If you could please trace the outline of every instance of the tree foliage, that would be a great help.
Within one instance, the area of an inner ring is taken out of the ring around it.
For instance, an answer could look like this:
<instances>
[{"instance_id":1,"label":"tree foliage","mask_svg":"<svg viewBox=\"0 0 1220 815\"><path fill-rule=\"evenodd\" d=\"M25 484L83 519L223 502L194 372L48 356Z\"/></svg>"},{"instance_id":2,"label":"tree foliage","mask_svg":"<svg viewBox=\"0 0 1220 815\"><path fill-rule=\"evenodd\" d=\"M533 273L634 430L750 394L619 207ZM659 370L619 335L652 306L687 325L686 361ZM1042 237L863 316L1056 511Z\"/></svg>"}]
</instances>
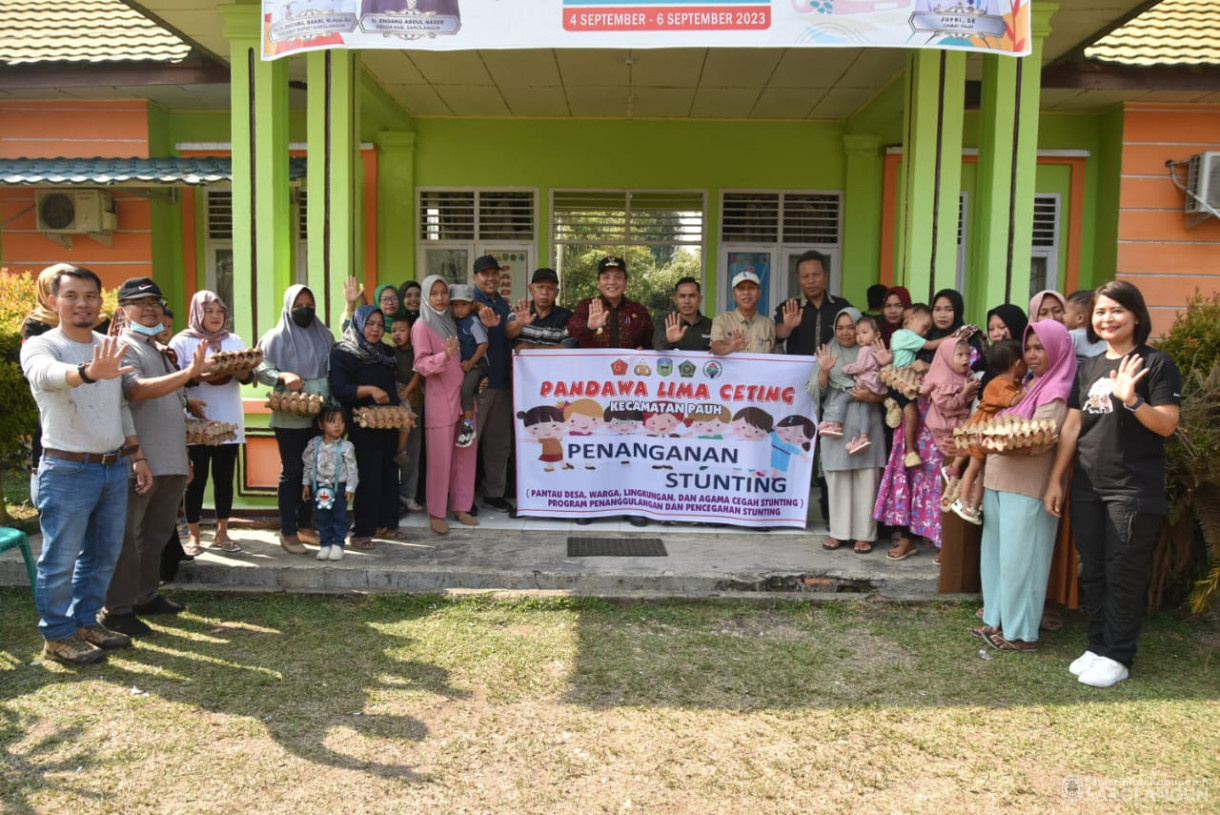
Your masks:
<instances>
[{"instance_id":1,"label":"tree foliage","mask_svg":"<svg viewBox=\"0 0 1220 815\"><path fill-rule=\"evenodd\" d=\"M1158 346L1172 357L1183 378L1181 420L1174 438L1167 447L1167 487L1170 507L1155 556L1149 602L1151 609L1186 598L1190 609L1197 614L1211 605L1220 594L1220 294L1205 298L1196 293Z\"/></svg>"}]
</instances>

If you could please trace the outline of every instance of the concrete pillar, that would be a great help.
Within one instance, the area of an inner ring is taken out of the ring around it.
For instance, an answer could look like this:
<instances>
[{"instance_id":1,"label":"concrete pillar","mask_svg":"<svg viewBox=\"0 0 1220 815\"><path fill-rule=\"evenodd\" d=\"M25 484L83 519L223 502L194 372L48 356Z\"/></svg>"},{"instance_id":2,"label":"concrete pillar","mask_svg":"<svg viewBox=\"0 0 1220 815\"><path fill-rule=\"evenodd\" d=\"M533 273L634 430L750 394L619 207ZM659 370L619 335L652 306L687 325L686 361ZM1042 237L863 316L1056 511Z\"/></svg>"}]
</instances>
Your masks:
<instances>
[{"instance_id":1,"label":"concrete pillar","mask_svg":"<svg viewBox=\"0 0 1220 815\"><path fill-rule=\"evenodd\" d=\"M287 60L267 62L260 59L262 31L259 5L227 5L217 8L225 20L225 34L230 44L231 66L231 114L234 274L234 297L249 304L249 308L233 308L236 332L252 343L278 320L282 306L282 293L292 282L291 206L288 171L289 154Z\"/></svg>"},{"instance_id":2,"label":"concrete pillar","mask_svg":"<svg viewBox=\"0 0 1220 815\"><path fill-rule=\"evenodd\" d=\"M309 255L308 278L318 300L318 311L334 325L344 307L343 284L349 276L356 275L363 280L361 228L362 178L357 127L360 108L358 86L360 64L359 55L348 50L312 52L307 55L308 89L307 146L308 160L308 210L307 217Z\"/></svg>"},{"instance_id":3,"label":"concrete pillar","mask_svg":"<svg viewBox=\"0 0 1220 815\"><path fill-rule=\"evenodd\" d=\"M981 320L987 308L1008 301L1024 307L1028 299L1028 283L1031 257L1034 190L1036 174L1042 48L1050 30L1049 20L1059 7L1053 2L1035 4L1032 21L1032 53L1029 57L1015 58L992 55L984 55L979 142L978 180L972 229L973 247L968 310L974 320Z\"/></svg>"},{"instance_id":4,"label":"concrete pillar","mask_svg":"<svg viewBox=\"0 0 1220 815\"><path fill-rule=\"evenodd\" d=\"M908 56L907 95L904 117L904 150L903 171L899 187L898 264L896 284L908 286L914 299L929 301L935 289L954 286L956 273L965 79L966 55L962 52L919 50Z\"/></svg>"},{"instance_id":5,"label":"concrete pillar","mask_svg":"<svg viewBox=\"0 0 1220 815\"><path fill-rule=\"evenodd\" d=\"M415 258L414 226L418 218L415 203L414 160L416 137L415 132L399 131L382 131L376 139L380 153L378 164L378 201L380 249L379 256L379 279L400 283L416 277Z\"/></svg>"},{"instance_id":6,"label":"concrete pillar","mask_svg":"<svg viewBox=\"0 0 1220 815\"><path fill-rule=\"evenodd\" d=\"M872 134L850 134L843 137L846 173L843 228L843 277L842 294L854 303L866 303L867 287L879 279L880 244L877 239L882 222L884 158L880 137Z\"/></svg>"}]
</instances>

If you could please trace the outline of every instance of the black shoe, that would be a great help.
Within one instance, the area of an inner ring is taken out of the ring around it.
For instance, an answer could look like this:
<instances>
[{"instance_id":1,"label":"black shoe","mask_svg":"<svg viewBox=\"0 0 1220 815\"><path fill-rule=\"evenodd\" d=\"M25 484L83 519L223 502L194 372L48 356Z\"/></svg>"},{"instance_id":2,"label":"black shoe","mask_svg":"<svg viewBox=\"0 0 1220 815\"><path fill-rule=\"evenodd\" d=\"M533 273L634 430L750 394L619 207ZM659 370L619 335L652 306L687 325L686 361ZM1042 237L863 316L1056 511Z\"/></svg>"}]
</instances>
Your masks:
<instances>
[{"instance_id":1,"label":"black shoe","mask_svg":"<svg viewBox=\"0 0 1220 815\"><path fill-rule=\"evenodd\" d=\"M649 525L649 521L647 518L640 516L628 516L628 520L631 525L637 527L645 527Z\"/></svg>"},{"instance_id":2,"label":"black shoe","mask_svg":"<svg viewBox=\"0 0 1220 815\"><path fill-rule=\"evenodd\" d=\"M134 613L122 614L112 614L104 613L99 619L100 623L108 629L133 637L149 636L154 633L153 629L137 617Z\"/></svg>"},{"instance_id":3,"label":"black shoe","mask_svg":"<svg viewBox=\"0 0 1220 815\"><path fill-rule=\"evenodd\" d=\"M478 505L472 502L471 509L470 507L469 514L477 517L479 513L479 509Z\"/></svg>"},{"instance_id":4,"label":"black shoe","mask_svg":"<svg viewBox=\"0 0 1220 815\"><path fill-rule=\"evenodd\" d=\"M515 512L515 507L509 501L502 497L496 497L494 498L484 498L484 505L507 513L511 513Z\"/></svg>"},{"instance_id":5,"label":"black shoe","mask_svg":"<svg viewBox=\"0 0 1220 815\"><path fill-rule=\"evenodd\" d=\"M168 598L158 593L151 602L145 604L134 606L134 613L142 615L153 615L157 614L174 615L178 614L184 610L185 606Z\"/></svg>"},{"instance_id":6,"label":"black shoe","mask_svg":"<svg viewBox=\"0 0 1220 815\"><path fill-rule=\"evenodd\" d=\"M589 525L593 522L593 518L583 517L575 520L576 525Z\"/></svg>"}]
</instances>

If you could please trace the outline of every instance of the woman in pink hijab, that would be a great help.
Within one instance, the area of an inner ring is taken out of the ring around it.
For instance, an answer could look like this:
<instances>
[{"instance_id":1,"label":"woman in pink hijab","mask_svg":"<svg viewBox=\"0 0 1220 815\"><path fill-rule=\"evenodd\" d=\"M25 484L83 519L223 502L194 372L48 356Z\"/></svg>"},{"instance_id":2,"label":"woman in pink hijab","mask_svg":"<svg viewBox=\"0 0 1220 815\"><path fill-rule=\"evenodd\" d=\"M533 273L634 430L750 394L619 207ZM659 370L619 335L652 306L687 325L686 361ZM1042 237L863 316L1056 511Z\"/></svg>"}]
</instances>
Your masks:
<instances>
[{"instance_id":1,"label":"woman in pink hijab","mask_svg":"<svg viewBox=\"0 0 1220 815\"><path fill-rule=\"evenodd\" d=\"M984 516L980 570L984 601L983 625L974 631L996 649L1010 651L1031 651L1036 649L1059 519L1048 513L1042 501L1054 462L1056 445L988 454L984 479ZM1076 374L1076 361L1072 341L1064 325L1050 318L1028 325L1024 339L1024 356L1032 377L1022 401L998 414L1053 421L1060 428L1067 415L1067 403Z\"/></svg>"},{"instance_id":2,"label":"woman in pink hijab","mask_svg":"<svg viewBox=\"0 0 1220 815\"><path fill-rule=\"evenodd\" d=\"M217 551L230 554L242 551L241 545L228 536L228 526L233 500L237 454L244 441L244 414L240 385L253 381L252 370L245 369L226 375L201 377L190 395L203 400L208 419L237 425L236 438L221 445L191 445L188 449L193 476L185 491L185 512L189 528L189 537L182 549L190 556L199 554L202 546L200 524L204 495L210 473L212 478L216 525L212 546ZM240 351L248 348L243 340L228 330L229 308L213 291L201 290L192 297L188 313L188 328L172 338L169 345L182 368L188 366L199 343L208 344L208 357L223 351Z\"/></svg>"},{"instance_id":3,"label":"woman in pink hijab","mask_svg":"<svg viewBox=\"0 0 1220 815\"><path fill-rule=\"evenodd\" d=\"M1046 320L1055 320L1061 324L1065 322L1067 302L1065 297L1056 291L1048 289L1039 292L1032 297L1029 304L1028 318L1030 323Z\"/></svg>"}]
</instances>

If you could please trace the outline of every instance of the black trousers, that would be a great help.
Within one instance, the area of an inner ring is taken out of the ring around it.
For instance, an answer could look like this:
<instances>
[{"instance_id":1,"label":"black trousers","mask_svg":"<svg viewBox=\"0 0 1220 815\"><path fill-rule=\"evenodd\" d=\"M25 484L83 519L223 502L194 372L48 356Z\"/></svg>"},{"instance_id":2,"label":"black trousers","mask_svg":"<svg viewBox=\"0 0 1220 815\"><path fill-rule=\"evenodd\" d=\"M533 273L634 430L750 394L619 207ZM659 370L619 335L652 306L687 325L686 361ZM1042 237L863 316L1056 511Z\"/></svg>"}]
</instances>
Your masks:
<instances>
[{"instance_id":1,"label":"black trousers","mask_svg":"<svg viewBox=\"0 0 1220 815\"><path fill-rule=\"evenodd\" d=\"M1130 667L1135 657L1144 614L1152 558L1164 516L1138 511L1138 501L1132 497L1105 497L1089 494L1072 493L1070 509L1071 523L1082 567L1081 584L1088 623L1088 650Z\"/></svg>"},{"instance_id":2,"label":"black trousers","mask_svg":"<svg viewBox=\"0 0 1220 815\"><path fill-rule=\"evenodd\" d=\"M302 482L304 467L302 456L310 439L320 433L315 427L295 429L276 428L275 433L282 465L277 492L277 499L282 533L287 536L296 535L300 528L313 528L312 502L302 500Z\"/></svg>"},{"instance_id":3,"label":"black trousers","mask_svg":"<svg viewBox=\"0 0 1220 815\"><path fill-rule=\"evenodd\" d=\"M193 468L193 479L187 487L185 495L186 520L191 523L199 523L210 467L213 486L213 495L216 517L227 520L231 513L234 495L234 480L239 444L229 444L220 446L194 445L187 448Z\"/></svg>"},{"instance_id":4,"label":"black trousers","mask_svg":"<svg viewBox=\"0 0 1220 815\"><path fill-rule=\"evenodd\" d=\"M349 438L354 445L359 479L355 495L353 535L357 537L371 537L378 528L385 527L392 529L398 527L398 468L393 459L397 445L397 430L367 429L354 424L349 430Z\"/></svg>"}]
</instances>

